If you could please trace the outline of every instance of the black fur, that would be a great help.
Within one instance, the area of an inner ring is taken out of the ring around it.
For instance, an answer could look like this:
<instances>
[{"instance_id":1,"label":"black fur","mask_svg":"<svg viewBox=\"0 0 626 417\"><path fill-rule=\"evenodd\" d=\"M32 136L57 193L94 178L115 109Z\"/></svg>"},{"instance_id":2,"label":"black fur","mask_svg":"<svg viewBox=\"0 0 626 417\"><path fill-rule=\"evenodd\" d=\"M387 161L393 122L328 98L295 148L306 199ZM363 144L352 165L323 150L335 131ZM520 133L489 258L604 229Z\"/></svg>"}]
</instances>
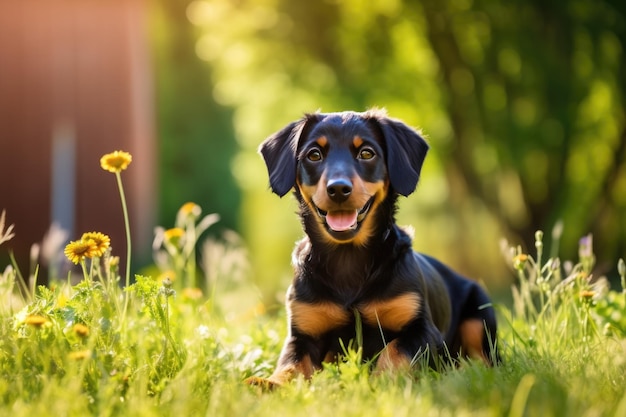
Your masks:
<instances>
[{"instance_id":1,"label":"black fur","mask_svg":"<svg viewBox=\"0 0 626 417\"><path fill-rule=\"evenodd\" d=\"M415 190L428 148L426 141L414 130L397 120L391 119L382 111L372 110L362 113L349 112L307 115L268 138L259 148L268 168L271 189L281 197L293 188L300 205L300 214L306 237L296 245L293 258L295 278L288 292L287 306L290 316L290 330L276 370L269 379L252 378L249 382L278 386L300 373L307 377L320 368L323 361L335 358L342 353L340 339L345 345L356 338L356 318L362 319L362 343L364 360L376 360L376 369L383 371L413 362L422 354L427 353L432 366L442 357L472 356L490 364L497 360L495 315L489 299L481 287L456 273L435 259L413 252L409 235L395 224L396 201L399 195L407 196ZM347 185L345 201L333 198L329 184L338 179ZM358 219L349 227L345 226L353 219ZM388 352L384 359L381 351Z\"/></svg>"}]
</instances>

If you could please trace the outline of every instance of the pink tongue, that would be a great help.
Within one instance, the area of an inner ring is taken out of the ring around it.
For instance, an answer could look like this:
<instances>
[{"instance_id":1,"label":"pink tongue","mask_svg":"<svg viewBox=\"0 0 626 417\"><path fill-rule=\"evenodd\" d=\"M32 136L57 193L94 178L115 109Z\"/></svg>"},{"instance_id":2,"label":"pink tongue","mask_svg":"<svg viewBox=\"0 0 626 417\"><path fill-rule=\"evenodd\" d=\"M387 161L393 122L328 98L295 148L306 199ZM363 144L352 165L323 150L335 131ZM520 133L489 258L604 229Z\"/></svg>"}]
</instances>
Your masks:
<instances>
[{"instance_id":1,"label":"pink tongue","mask_svg":"<svg viewBox=\"0 0 626 417\"><path fill-rule=\"evenodd\" d=\"M358 210L354 210L352 211L340 211L328 212L326 216L326 221L328 225L332 230L337 231L343 231L350 230L356 224L357 220Z\"/></svg>"}]
</instances>

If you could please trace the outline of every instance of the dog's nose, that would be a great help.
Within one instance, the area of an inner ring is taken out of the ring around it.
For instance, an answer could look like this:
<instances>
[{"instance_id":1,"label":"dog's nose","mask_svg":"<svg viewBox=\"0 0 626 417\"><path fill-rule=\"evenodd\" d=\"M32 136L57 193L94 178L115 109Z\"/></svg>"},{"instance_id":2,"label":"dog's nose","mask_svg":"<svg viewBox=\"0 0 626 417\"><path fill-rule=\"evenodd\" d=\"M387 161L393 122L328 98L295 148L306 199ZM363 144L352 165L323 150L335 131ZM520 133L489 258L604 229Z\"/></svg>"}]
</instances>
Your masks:
<instances>
[{"instance_id":1,"label":"dog's nose","mask_svg":"<svg viewBox=\"0 0 626 417\"><path fill-rule=\"evenodd\" d=\"M327 186L327 194L334 202L339 203L344 202L350 195L352 191L352 183L348 179L342 178L337 179L332 179L328 181Z\"/></svg>"}]
</instances>

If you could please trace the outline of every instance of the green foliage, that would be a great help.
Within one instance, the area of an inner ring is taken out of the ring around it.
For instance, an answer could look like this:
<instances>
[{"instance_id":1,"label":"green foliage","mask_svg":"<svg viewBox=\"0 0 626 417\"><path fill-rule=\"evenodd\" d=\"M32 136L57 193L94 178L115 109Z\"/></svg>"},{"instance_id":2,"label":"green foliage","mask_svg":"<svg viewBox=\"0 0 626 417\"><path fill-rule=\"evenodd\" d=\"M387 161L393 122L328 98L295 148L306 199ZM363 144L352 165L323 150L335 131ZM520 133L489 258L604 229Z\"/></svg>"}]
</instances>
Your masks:
<instances>
[{"instance_id":1,"label":"green foliage","mask_svg":"<svg viewBox=\"0 0 626 417\"><path fill-rule=\"evenodd\" d=\"M210 69L196 56L194 42L197 36L195 29L190 25L186 15L188 0L160 1L150 2L150 16L152 52L154 58L156 91L155 104L158 142L159 190L159 224L165 224L175 216L181 202L190 201L196 202L211 213L221 213L222 221L218 228L235 228L238 223L237 209L240 202L240 192L231 171L231 160L238 148L231 121L232 113L228 108L217 105L211 96L213 87L210 81Z\"/></svg>"},{"instance_id":2,"label":"green foliage","mask_svg":"<svg viewBox=\"0 0 626 417\"><path fill-rule=\"evenodd\" d=\"M386 107L391 115L423 129L432 146L416 196L401 202L400 221L416 228L415 246L438 256L474 277L499 285L505 270L495 251L486 250L504 234L532 248L534 230L548 230L561 218L567 226L560 239L563 252L570 258L575 256L578 236L591 232L598 237L603 264L623 255L626 232L621 217L626 208L626 121L624 117L626 28L624 6L612 0L574 0L561 4L538 1L370 1L366 7L361 0L314 2L283 0L206 0L178 3L196 29L195 52L206 64L212 99L232 112L235 138L241 149L232 159L233 173L242 190L241 228L251 245L257 280L269 298L291 275L285 260L300 232L294 205L269 194L262 162L255 150L266 136L307 112ZM212 144L222 140L221 133L213 136Z\"/></svg>"},{"instance_id":3,"label":"green foliage","mask_svg":"<svg viewBox=\"0 0 626 417\"><path fill-rule=\"evenodd\" d=\"M518 275L512 309L499 304L500 328L499 346L504 362L492 369L471 361L438 373L419 364L412 373L370 375L370 366L362 361L359 339L346 343L342 360L328 364L309 381L298 379L272 393L261 393L242 382L251 375L268 376L272 371L285 335L285 315L259 315L254 303L240 286L220 286L208 298L182 288L176 291L167 276L160 280L138 275L133 285L122 291L118 274L104 273L112 255L91 259L86 274L79 283L57 282L51 288L37 287L33 297L16 292L14 270L8 267L0 277L0 299L14 301L0 310L0 413L18 416L155 415L237 415L256 416L306 414L311 416L338 415L354 416L407 415L541 415L546 416L621 415L626 409L623 393L626 387L625 287L622 291L608 290L604 280L591 275L595 259L590 235L581 240L579 263L561 262L555 255L544 261L543 233L536 233L536 255L524 254L518 246L508 250L511 265ZM221 301L235 299L237 303L215 306ZM129 307L124 315L124 299L129 298ZM214 265L219 270L230 271L230 267ZM626 275L622 260L619 272Z\"/></svg>"}]
</instances>

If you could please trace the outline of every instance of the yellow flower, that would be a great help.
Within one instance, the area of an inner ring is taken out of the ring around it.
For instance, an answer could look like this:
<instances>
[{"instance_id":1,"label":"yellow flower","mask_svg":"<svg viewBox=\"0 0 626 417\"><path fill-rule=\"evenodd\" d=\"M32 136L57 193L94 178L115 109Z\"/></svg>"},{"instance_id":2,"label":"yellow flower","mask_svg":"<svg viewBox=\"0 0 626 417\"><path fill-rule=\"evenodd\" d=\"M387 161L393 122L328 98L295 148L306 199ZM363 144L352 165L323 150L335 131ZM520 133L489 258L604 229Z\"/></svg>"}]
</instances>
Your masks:
<instances>
[{"instance_id":1,"label":"yellow flower","mask_svg":"<svg viewBox=\"0 0 626 417\"><path fill-rule=\"evenodd\" d=\"M87 240L72 241L66 246L64 252L66 256L69 260L75 264L77 264L82 261L86 258L92 258L97 253L98 249L95 241L91 239Z\"/></svg>"},{"instance_id":2,"label":"yellow flower","mask_svg":"<svg viewBox=\"0 0 626 417\"><path fill-rule=\"evenodd\" d=\"M126 169L132 160L132 156L130 153L122 151L116 151L104 155L100 160L101 167L105 170L114 173L118 173Z\"/></svg>"},{"instance_id":3,"label":"yellow flower","mask_svg":"<svg viewBox=\"0 0 626 417\"><path fill-rule=\"evenodd\" d=\"M37 315L31 315L27 317L26 317L24 321L25 324L31 325L35 327L40 327L45 324L48 320L45 317Z\"/></svg>"},{"instance_id":4,"label":"yellow flower","mask_svg":"<svg viewBox=\"0 0 626 417\"><path fill-rule=\"evenodd\" d=\"M118 256L111 256L109 260L109 266L112 268L118 267L119 266L119 262L120 260Z\"/></svg>"},{"instance_id":5,"label":"yellow flower","mask_svg":"<svg viewBox=\"0 0 626 417\"><path fill-rule=\"evenodd\" d=\"M174 246L179 246L180 241L186 232L181 228L176 227L166 230L164 233L164 240Z\"/></svg>"},{"instance_id":6,"label":"yellow flower","mask_svg":"<svg viewBox=\"0 0 626 417\"><path fill-rule=\"evenodd\" d=\"M79 323L78 323L73 326L73 330L78 336L82 337L86 337L88 336L90 332L88 327L83 324Z\"/></svg>"},{"instance_id":7,"label":"yellow flower","mask_svg":"<svg viewBox=\"0 0 626 417\"><path fill-rule=\"evenodd\" d=\"M118 256L110 256L104 258L106 271L111 274L117 274L119 268L119 264L120 260Z\"/></svg>"},{"instance_id":8,"label":"yellow flower","mask_svg":"<svg viewBox=\"0 0 626 417\"><path fill-rule=\"evenodd\" d=\"M96 250L93 256L101 257L106 251L110 245L110 238L106 235L102 233L98 232L87 232L82 235L81 241L87 241L92 240L95 244Z\"/></svg>"},{"instance_id":9,"label":"yellow flower","mask_svg":"<svg viewBox=\"0 0 626 417\"><path fill-rule=\"evenodd\" d=\"M516 269L523 269L525 263L528 259L528 255L524 254L517 254L513 259L513 264Z\"/></svg>"},{"instance_id":10,"label":"yellow flower","mask_svg":"<svg viewBox=\"0 0 626 417\"><path fill-rule=\"evenodd\" d=\"M195 219L199 217L202 211L200 206L192 202L186 202L179 210L179 215L180 215L184 218L191 217Z\"/></svg>"},{"instance_id":11,"label":"yellow flower","mask_svg":"<svg viewBox=\"0 0 626 417\"><path fill-rule=\"evenodd\" d=\"M87 359L91 357L91 351L89 350L83 350L81 351L74 351L69 353L68 357L71 359L76 360L80 360Z\"/></svg>"},{"instance_id":12,"label":"yellow flower","mask_svg":"<svg viewBox=\"0 0 626 417\"><path fill-rule=\"evenodd\" d=\"M62 308L66 306L68 299L68 298L67 294L61 292L57 298L56 303L56 307L58 308Z\"/></svg>"},{"instance_id":13,"label":"yellow flower","mask_svg":"<svg viewBox=\"0 0 626 417\"><path fill-rule=\"evenodd\" d=\"M595 296L595 292L591 290L584 290L580 292L580 295L581 299L585 300L589 300L593 298Z\"/></svg>"}]
</instances>

